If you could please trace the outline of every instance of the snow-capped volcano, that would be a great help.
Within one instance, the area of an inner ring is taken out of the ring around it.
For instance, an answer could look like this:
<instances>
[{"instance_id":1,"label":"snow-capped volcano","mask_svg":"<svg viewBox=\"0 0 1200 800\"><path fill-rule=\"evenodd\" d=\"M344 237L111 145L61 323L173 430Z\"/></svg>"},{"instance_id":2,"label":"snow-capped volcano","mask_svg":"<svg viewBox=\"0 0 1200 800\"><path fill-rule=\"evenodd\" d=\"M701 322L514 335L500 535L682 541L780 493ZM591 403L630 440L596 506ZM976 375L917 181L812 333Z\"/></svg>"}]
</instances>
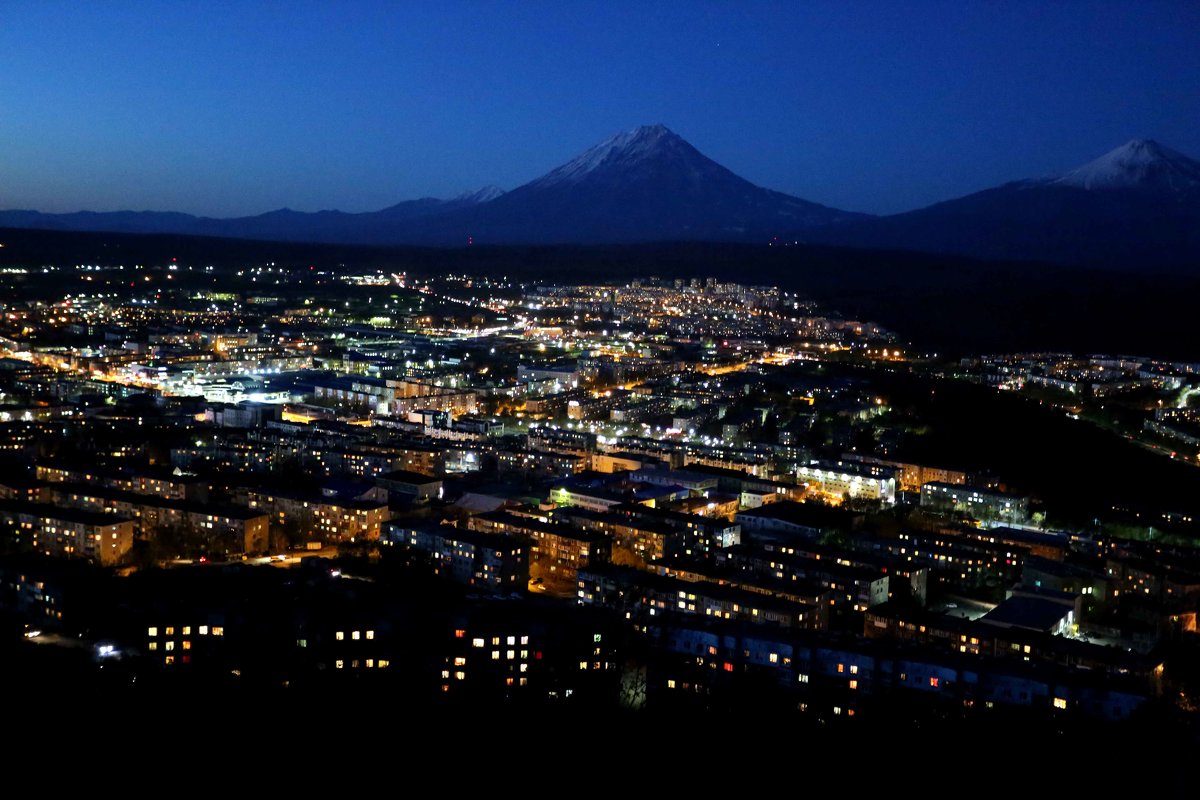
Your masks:
<instances>
[{"instance_id":1,"label":"snow-capped volcano","mask_svg":"<svg viewBox=\"0 0 1200 800\"><path fill-rule=\"evenodd\" d=\"M1076 169L1048 181L1049 185L1070 186L1085 189L1135 189L1143 191L1165 191L1179 193L1190 192L1200 187L1200 163L1180 153L1149 139L1135 139Z\"/></svg>"},{"instance_id":2,"label":"snow-capped volcano","mask_svg":"<svg viewBox=\"0 0 1200 800\"><path fill-rule=\"evenodd\" d=\"M752 184L708 158L664 125L647 125L610 137L541 177L506 193L492 185L446 200L423 198L401 202L380 211L350 214L334 211L312 214L283 210L253 217L218 219L165 214L97 214L45 215L34 212L0 212L0 225L81 230L108 230L132 232L171 232L279 240L374 244L467 244L623 243L678 240L765 241L774 236L797 237L813 227L865 216L826 207Z\"/></svg>"},{"instance_id":3,"label":"snow-capped volcano","mask_svg":"<svg viewBox=\"0 0 1200 800\"><path fill-rule=\"evenodd\" d=\"M816 226L863 216L833 209L754 185L709 158L668 128L660 124L639 127L610 137L553 170L476 209L469 209L423 225L422 235L443 240L507 243L597 243L681 240L765 240L774 235L792 236Z\"/></svg>"},{"instance_id":4,"label":"snow-capped volcano","mask_svg":"<svg viewBox=\"0 0 1200 800\"><path fill-rule=\"evenodd\" d=\"M578 182L596 170L633 167L640 161L673 157L683 161L704 157L683 139L661 124L643 126L617 134L588 149L575 158L529 184L533 186L548 187L561 184Z\"/></svg>"},{"instance_id":5,"label":"snow-capped volcano","mask_svg":"<svg viewBox=\"0 0 1200 800\"><path fill-rule=\"evenodd\" d=\"M1054 177L1017 181L910 212L830 228L814 235L830 243L956 254L995 259L1032 260L1101 265L1124 269L1200 269L1200 163L1152 140L1137 139L1127 143L1078 168Z\"/></svg>"}]
</instances>

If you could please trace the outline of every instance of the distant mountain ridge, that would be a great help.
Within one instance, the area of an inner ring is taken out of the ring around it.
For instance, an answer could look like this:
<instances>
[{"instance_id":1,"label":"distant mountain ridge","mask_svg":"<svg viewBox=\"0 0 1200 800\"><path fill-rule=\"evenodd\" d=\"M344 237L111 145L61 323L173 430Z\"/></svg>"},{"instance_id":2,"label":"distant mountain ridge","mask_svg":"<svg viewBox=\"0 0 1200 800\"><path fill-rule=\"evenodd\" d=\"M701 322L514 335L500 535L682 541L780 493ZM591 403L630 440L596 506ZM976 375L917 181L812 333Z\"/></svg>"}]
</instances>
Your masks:
<instances>
[{"instance_id":1,"label":"distant mountain ridge","mask_svg":"<svg viewBox=\"0 0 1200 800\"><path fill-rule=\"evenodd\" d=\"M498 244L619 243L678 240L754 241L866 216L827 207L754 185L706 157L664 125L647 125L613 136L560 167L507 193L492 185L448 200L425 198L402 202L379 211L353 214L336 211L298 212L286 208L250 217L219 219L168 212L131 212L47 214L31 211L0 211L0 226L69 230L93 230L134 233L166 233L326 243L464 245L469 242Z\"/></svg>"},{"instance_id":2,"label":"distant mountain ridge","mask_svg":"<svg viewBox=\"0 0 1200 800\"><path fill-rule=\"evenodd\" d=\"M226 218L204 217L175 212L132 211L102 212L85 211L62 214L52 214L23 210L0 211L0 226L36 229L130 233L165 233L278 241L346 243L370 243L387 240L388 231L398 223L465 208L494 200L504 191L492 185L445 200L427 197L402 202L375 212L350 213L333 210L302 212L284 208L248 217Z\"/></svg>"},{"instance_id":3,"label":"distant mountain ridge","mask_svg":"<svg viewBox=\"0 0 1200 800\"><path fill-rule=\"evenodd\" d=\"M1137 270L1147 268L1200 273L1200 162L1150 140L1136 138L1088 163L1060 175L1017 181L909 212L833 226L813 233L811 240L827 244L907 250L1001 260L1047 261Z\"/></svg>"},{"instance_id":4,"label":"distant mountain ridge","mask_svg":"<svg viewBox=\"0 0 1200 800\"><path fill-rule=\"evenodd\" d=\"M1047 261L1133 269L1150 268L1200 272L1200 163L1150 139L1135 139L1078 168L1054 176L1020 180L913 211L881 217L838 210L752 184L706 156L663 125L647 125L612 136L551 171L506 193L493 185L446 200L420 197L373 212L299 212L284 208L255 216L221 219L166 212L44 214L34 211L0 211L0 226L35 229L180 234L281 241L343 244L459 246L469 244L608 244L677 241L767 242L777 239L877 249L907 250L1003 260Z\"/></svg>"}]
</instances>

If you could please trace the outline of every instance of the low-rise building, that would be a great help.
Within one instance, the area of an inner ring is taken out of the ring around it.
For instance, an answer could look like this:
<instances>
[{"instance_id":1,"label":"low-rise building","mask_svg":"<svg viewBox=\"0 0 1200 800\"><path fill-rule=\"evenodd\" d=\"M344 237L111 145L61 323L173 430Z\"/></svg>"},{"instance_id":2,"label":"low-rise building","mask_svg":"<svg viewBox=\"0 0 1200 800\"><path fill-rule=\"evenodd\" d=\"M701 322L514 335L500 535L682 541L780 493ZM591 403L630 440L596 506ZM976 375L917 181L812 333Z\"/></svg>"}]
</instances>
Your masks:
<instances>
[{"instance_id":1,"label":"low-rise building","mask_svg":"<svg viewBox=\"0 0 1200 800\"><path fill-rule=\"evenodd\" d=\"M0 502L0 529L10 546L20 550L28 550L55 557L82 558L104 566L115 565L127 556L132 548L134 537L134 520L114 515L72 508L64 508L42 503L7 500Z\"/></svg>"},{"instance_id":2,"label":"low-rise building","mask_svg":"<svg viewBox=\"0 0 1200 800\"><path fill-rule=\"evenodd\" d=\"M402 470L396 470L376 476L375 481L377 485L387 490L390 496L401 502L424 503L441 498L443 494L443 480L425 473Z\"/></svg>"},{"instance_id":3,"label":"low-rise building","mask_svg":"<svg viewBox=\"0 0 1200 800\"><path fill-rule=\"evenodd\" d=\"M815 461L797 468L797 479L808 486L811 491L824 496L831 501L837 502L843 499L875 501L891 505L896 502L897 472L896 468L845 461L830 462L824 461Z\"/></svg>"},{"instance_id":4,"label":"low-rise building","mask_svg":"<svg viewBox=\"0 0 1200 800\"><path fill-rule=\"evenodd\" d=\"M598 563L608 563L611 558L611 540L602 533L574 528L568 525L557 525L534 518L502 511L473 515L468 522L469 529L489 534L499 533L526 537L534 542L530 552L530 564L543 563L550 571L573 580L576 570Z\"/></svg>"},{"instance_id":5,"label":"low-rise building","mask_svg":"<svg viewBox=\"0 0 1200 800\"><path fill-rule=\"evenodd\" d=\"M154 539L165 527L186 532L202 539L213 554L235 555L266 552L269 542L269 518L267 513L255 509L159 498L90 485L58 483L47 484L48 500L58 506L100 513L114 514L134 521L136 535L144 539Z\"/></svg>"},{"instance_id":6,"label":"low-rise building","mask_svg":"<svg viewBox=\"0 0 1200 800\"><path fill-rule=\"evenodd\" d=\"M379 539L382 524L392 517L388 504L377 500L339 499L301 493L285 492L269 489L243 489L238 492L239 499L249 509L268 513L272 519L285 526L294 526L303 537L323 542L343 542Z\"/></svg>"},{"instance_id":7,"label":"low-rise building","mask_svg":"<svg viewBox=\"0 0 1200 800\"><path fill-rule=\"evenodd\" d=\"M1029 497L1005 493L974 486L935 482L922 485L920 506L934 511L959 513L979 520L1003 520L1011 522L1024 522L1029 516Z\"/></svg>"},{"instance_id":8,"label":"low-rise building","mask_svg":"<svg viewBox=\"0 0 1200 800\"><path fill-rule=\"evenodd\" d=\"M513 591L525 588L529 575L529 545L525 539L503 534L486 534L445 525L412 526L396 523L385 526L383 543L404 546L429 554L436 574L443 575L466 585L498 591Z\"/></svg>"}]
</instances>

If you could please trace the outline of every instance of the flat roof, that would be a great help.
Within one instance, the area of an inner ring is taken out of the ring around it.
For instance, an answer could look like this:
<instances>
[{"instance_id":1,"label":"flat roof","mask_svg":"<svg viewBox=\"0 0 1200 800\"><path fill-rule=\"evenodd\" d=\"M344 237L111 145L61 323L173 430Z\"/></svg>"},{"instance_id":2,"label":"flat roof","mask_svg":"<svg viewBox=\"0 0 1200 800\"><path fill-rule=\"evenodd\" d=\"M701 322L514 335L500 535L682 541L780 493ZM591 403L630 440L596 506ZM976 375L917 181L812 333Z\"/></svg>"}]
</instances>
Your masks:
<instances>
[{"instance_id":1,"label":"flat roof","mask_svg":"<svg viewBox=\"0 0 1200 800\"><path fill-rule=\"evenodd\" d=\"M395 470L377 476L376 481L389 481L422 485L442 482L441 478L435 477L412 471L406 470Z\"/></svg>"},{"instance_id":2,"label":"flat roof","mask_svg":"<svg viewBox=\"0 0 1200 800\"><path fill-rule=\"evenodd\" d=\"M831 527L850 526L859 515L853 512L818 503L785 500L766 504L760 507L738 512L736 517L743 517L773 519L809 527Z\"/></svg>"},{"instance_id":3,"label":"flat roof","mask_svg":"<svg viewBox=\"0 0 1200 800\"><path fill-rule=\"evenodd\" d=\"M99 526L104 526L133 521L128 518L115 515L57 506L52 504L38 503L31 503L22 501L4 500L0 502L0 512L4 512L16 514L25 514L53 520Z\"/></svg>"},{"instance_id":4,"label":"flat roof","mask_svg":"<svg viewBox=\"0 0 1200 800\"><path fill-rule=\"evenodd\" d=\"M1005 600L978 620L981 622L1002 627L1013 627L1048 632L1058 625L1073 609L1058 601L1022 595L1016 595Z\"/></svg>"},{"instance_id":5,"label":"flat roof","mask_svg":"<svg viewBox=\"0 0 1200 800\"><path fill-rule=\"evenodd\" d=\"M223 506L200 502L164 498L154 495L141 494L90 484L64 483L46 483L47 488L55 492L102 498L130 504L172 509L189 513L201 514L234 519L246 520L268 516L264 511L234 506Z\"/></svg>"},{"instance_id":6,"label":"flat roof","mask_svg":"<svg viewBox=\"0 0 1200 800\"><path fill-rule=\"evenodd\" d=\"M515 528L587 542L603 541L607 538L603 533L596 531L586 531L563 525L549 523L533 518L498 510L479 515L475 518L508 525Z\"/></svg>"}]
</instances>

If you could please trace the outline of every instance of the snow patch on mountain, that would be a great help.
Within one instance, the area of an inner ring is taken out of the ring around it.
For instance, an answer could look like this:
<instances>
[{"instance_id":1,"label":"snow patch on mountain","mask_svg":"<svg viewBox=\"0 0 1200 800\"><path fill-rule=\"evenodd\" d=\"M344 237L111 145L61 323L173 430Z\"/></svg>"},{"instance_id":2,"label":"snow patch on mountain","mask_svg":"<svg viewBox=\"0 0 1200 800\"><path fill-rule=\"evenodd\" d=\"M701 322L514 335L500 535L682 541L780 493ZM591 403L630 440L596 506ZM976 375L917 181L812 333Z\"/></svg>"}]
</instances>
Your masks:
<instances>
[{"instance_id":1,"label":"snow patch on mountain","mask_svg":"<svg viewBox=\"0 0 1200 800\"><path fill-rule=\"evenodd\" d=\"M477 204L489 202L505 194L504 190L494 185L487 185L476 190L465 192L453 198L450 202L465 204Z\"/></svg>"},{"instance_id":2,"label":"snow patch on mountain","mask_svg":"<svg viewBox=\"0 0 1200 800\"><path fill-rule=\"evenodd\" d=\"M1090 190L1119 189L1163 190L1180 193L1200 187L1200 163L1191 159L1152 140L1135 139L1064 175L1047 181L1048 185L1069 186Z\"/></svg>"},{"instance_id":3,"label":"snow patch on mountain","mask_svg":"<svg viewBox=\"0 0 1200 800\"><path fill-rule=\"evenodd\" d=\"M615 135L588 149L580 155L536 180L533 184L543 187L577 182L598 169L614 161L629 163L652 156L669 148L688 145L679 136L661 124L643 126Z\"/></svg>"}]
</instances>

